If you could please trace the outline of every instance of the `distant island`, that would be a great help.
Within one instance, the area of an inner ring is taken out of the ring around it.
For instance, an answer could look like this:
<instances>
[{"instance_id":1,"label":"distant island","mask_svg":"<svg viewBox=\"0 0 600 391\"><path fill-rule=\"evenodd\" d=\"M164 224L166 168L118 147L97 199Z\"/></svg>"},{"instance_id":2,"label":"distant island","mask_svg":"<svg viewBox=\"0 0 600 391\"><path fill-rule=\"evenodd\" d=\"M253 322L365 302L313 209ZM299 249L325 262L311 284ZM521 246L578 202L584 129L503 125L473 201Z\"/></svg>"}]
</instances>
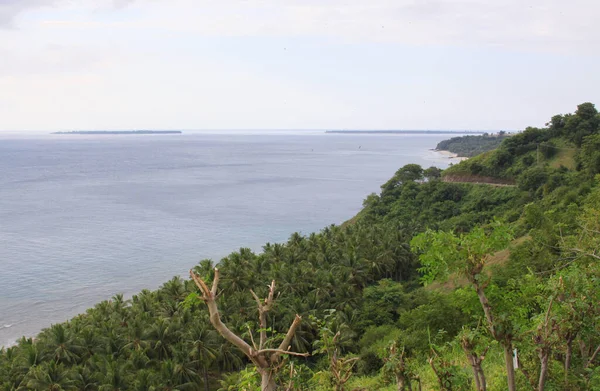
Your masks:
<instances>
[{"instance_id":1,"label":"distant island","mask_svg":"<svg viewBox=\"0 0 600 391\"><path fill-rule=\"evenodd\" d=\"M439 130L328 130L324 133L341 134L484 134L484 131L461 131Z\"/></svg>"},{"instance_id":2,"label":"distant island","mask_svg":"<svg viewBox=\"0 0 600 391\"><path fill-rule=\"evenodd\" d=\"M137 135L160 134L180 134L183 132L181 131L154 130L125 130L121 131L65 131L55 132L51 134L62 134L60 135L69 134L92 135Z\"/></svg>"}]
</instances>

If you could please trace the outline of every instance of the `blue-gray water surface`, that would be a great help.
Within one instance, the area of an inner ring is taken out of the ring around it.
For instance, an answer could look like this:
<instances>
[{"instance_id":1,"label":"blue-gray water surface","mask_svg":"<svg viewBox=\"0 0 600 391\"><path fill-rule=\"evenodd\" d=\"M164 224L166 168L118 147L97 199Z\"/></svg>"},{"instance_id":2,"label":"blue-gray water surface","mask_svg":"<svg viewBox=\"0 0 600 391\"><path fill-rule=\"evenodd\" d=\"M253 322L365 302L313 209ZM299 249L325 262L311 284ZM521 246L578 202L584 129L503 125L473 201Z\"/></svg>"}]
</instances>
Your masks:
<instances>
[{"instance_id":1,"label":"blue-gray water surface","mask_svg":"<svg viewBox=\"0 0 600 391\"><path fill-rule=\"evenodd\" d=\"M282 134L198 134L131 136L116 135L92 136L75 135L15 136L0 135L0 346L10 344L22 335L32 336L50 324L64 321L118 292L128 296L145 288L154 289L174 275L185 275L188 269L204 258L218 259L241 247L259 250L264 243L284 241L295 231L307 234L333 223L341 223L360 210L363 199L391 177L398 168L408 163L446 167L450 160L430 150L449 135L338 135L310 132Z\"/></svg>"}]
</instances>

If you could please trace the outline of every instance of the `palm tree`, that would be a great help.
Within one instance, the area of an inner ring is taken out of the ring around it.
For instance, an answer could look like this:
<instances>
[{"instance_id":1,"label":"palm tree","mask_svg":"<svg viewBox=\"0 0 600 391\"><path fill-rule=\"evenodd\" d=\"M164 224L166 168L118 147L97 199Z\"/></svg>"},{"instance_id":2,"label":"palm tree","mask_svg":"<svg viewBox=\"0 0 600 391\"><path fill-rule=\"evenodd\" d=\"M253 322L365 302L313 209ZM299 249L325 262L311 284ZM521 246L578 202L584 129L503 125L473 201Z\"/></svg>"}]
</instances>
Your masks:
<instances>
[{"instance_id":1,"label":"palm tree","mask_svg":"<svg viewBox=\"0 0 600 391\"><path fill-rule=\"evenodd\" d=\"M139 313L149 313L153 312L153 309L156 302L155 297L155 293L148 290L144 288L139 294L132 297L133 311Z\"/></svg>"},{"instance_id":2,"label":"palm tree","mask_svg":"<svg viewBox=\"0 0 600 391\"><path fill-rule=\"evenodd\" d=\"M22 358L20 354L18 345L13 347L0 349L0 385L2 390L11 390L9 391L24 389L23 387L27 380L26 376L28 368L24 367L21 362Z\"/></svg>"},{"instance_id":3,"label":"palm tree","mask_svg":"<svg viewBox=\"0 0 600 391\"><path fill-rule=\"evenodd\" d=\"M178 302L184 300L188 294L185 288L185 285L180 277L176 276L164 284L163 285L160 290L161 296L165 297L173 301Z\"/></svg>"},{"instance_id":4,"label":"palm tree","mask_svg":"<svg viewBox=\"0 0 600 391\"><path fill-rule=\"evenodd\" d=\"M193 390L196 385L195 383L189 379L192 368L176 364L174 361L169 359L162 361L159 374L160 378L160 384L156 389L160 391L171 391L180 390L178 391Z\"/></svg>"},{"instance_id":5,"label":"palm tree","mask_svg":"<svg viewBox=\"0 0 600 391\"><path fill-rule=\"evenodd\" d=\"M76 389L80 391L96 391L98 388L98 383L91 370L87 367L78 367L80 366L74 368L73 383Z\"/></svg>"},{"instance_id":6,"label":"palm tree","mask_svg":"<svg viewBox=\"0 0 600 391\"><path fill-rule=\"evenodd\" d=\"M188 355L182 350L177 350L178 353L175 356L173 372L175 376L181 384L199 384L200 377L198 372L196 363L190 360Z\"/></svg>"},{"instance_id":7,"label":"palm tree","mask_svg":"<svg viewBox=\"0 0 600 391\"><path fill-rule=\"evenodd\" d=\"M31 338L27 339L23 337L19 342L19 347L22 348L20 363L21 363L20 370L23 373L27 373L32 369L43 363L43 359L41 351L39 345L33 342Z\"/></svg>"},{"instance_id":8,"label":"palm tree","mask_svg":"<svg viewBox=\"0 0 600 391\"><path fill-rule=\"evenodd\" d=\"M122 294L117 294L115 295L114 295L109 303L113 306L112 307L113 312L122 315L127 307L131 302L130 300L124 300L124 295Z\"/></svg>"},{"instance_id":9,"label":"palm tree","mask_svg":"<svg viewBox=\"0 0 600 391\"><path fill-rule=\"evenodd\" d=\"M96 353L99 351L100 340L93 327L89 326L80 331L80 342L81 350L80 357L82 362L86 361Z\"/></svg>"},{"instance_id":10,"label":"palm tree","mask_svg":"<svg viewBox=\"0 0 600 391\"><path fill-rule=\"evenodd\" d=\"M159 317L160 316L164 318L173 318L177 313L179 309L179 304L178 302L168 298L165 298L160 301Z\"/></svg>"},{"instance_id":11,"label":"palm tree","mask_svg":"<svg viewBox=\"0 0 600 391\"><path fill-rule=\"evenodd\" d=\"M127 335L127 342L122 348L127 350L132 351L144 350L148 348L150 344L146 339L146 328L147 323L136 317L132 322L129 323L126 331Z\"/></svg>"},{"instance_id":12,"label":"palm tree","mask_svg":"<svg viewBox=\"0 0 600 391\"><path fill-rule=\"evenodd\" d=\"M106 319L112 316L113 307L109 301L105 300L96 305L94 309L96 310L94 312L105 319Z\"/></svg>"},{"instance_id":13,"label":"palm tree","mask_svg":"<svg viewBox=\"0 0 600 391\"><path fill-rule=\"evenodd\" d=\"M160 319L155 323L153 324L147 332L146 338L150 343L150 351L160 360L171 357L171 343L174 337L174 333L168 320L166 319Z\"/></svg>"},{"instance_id":14,"label":"palm tree","mask_svg":"<svg viewBox=\"0 0 600 391\"><path fill-rule=\"evenodd\" d=\"M199 275L207 277L207 276L212 275L214 267L215 267L214 262L210 259L205 259L201 261L194 267L194 271Z\"/></svg>"},{"instance_id":15,"label":"palm tree","mask_svg":"<svg viewBox=\"0 0 600 391\"><path fill-rule=\"evenodd\" d=\"M69 371L65 368L63 364L55 361L50 361L37 367L32 371L30 380L26 383L28 388L37 391L66 391L75 389L73 380L71 380Z\"/></svg>"},{"instance_id":16,"label":"palm tree","mask_svg":"<svg viewBox=\"0 0 600 391\"><path fill-rule=\"evenodd\" d=\"M141 370L136 373L135 380L132 388L130 389L133 391L154 391L153 380L153 372L149 370Z\"/></svg>"},{"instance_id":17,"label":"palm tree","mask_svg":"<svg viewBox=\"0 0 600 391\"><path fill-rule=\"evenodd\" d=\"M81 347L73 336L63 324L54 324L44 336L44 340L45 350L49 358L59 363L70 364L78 363L79 355L82 351Z\"/></svg>"},{"instance_id":18,"label":"palm tree","mask_svg":"<svg viewBox=\"0 0 600 391\"><path fill-rule=\"evenodd\" d=\"M242 366L243 361L238 350L233 348L231 344L225 343L225 341L222 341L219 346L217 350L216 361L218 368L222 371L229 371L240 370Z\"/></svg>"},{"instance_id":19,"label":"palm tree","mask_svg":"<svg viewBox=\"0 0 600 391\"><path fill-rule=\"evenodd\" d=\"M108 356L112 358L117 358L120 354L122 350L126 343L124 337L115 328L111 327L103 331L102 344L103 348L103 353Z\"/></svg>"},{"instance_id":20,"label":"palm tree","mask_svg":"<svg viewBox=\"0 0 600 391\"><path fill-rule=\"evenodd\" d=\"M122 362L112 361L105 361L100 372L101 382L100 380L101 386L97 389L100 391L123 391L128 389L128 385L126 380L126 376L125 367Z\"/></svg>"},{"instance_id":21,"label":"palm tree","mask_svg":"<svg viewBox=\"0 0 600 391\"><path fill-rule=\"evenodd\" d=\"M216 357L216 349L218 345L216 332L212 329L208 327L208 320L204 323L205 319L201 319L202 323L199 325L192 325L187 335L188 347L189 356L193 359L198 371L202 371L205 390L208 391L209 384L208 369L213 363Z\"/></svg>"},{"instance_id":22,"label":"palm tree","mask_svg":"<svg viewBox=\"0 0 600 391\"><path fill-rule=\"evenodd\" d=\"M149 358L144 350L133 350L127 357L127 367L134 372L147 368L151 362L150 358Z\"/></svg>"}]
</instances>

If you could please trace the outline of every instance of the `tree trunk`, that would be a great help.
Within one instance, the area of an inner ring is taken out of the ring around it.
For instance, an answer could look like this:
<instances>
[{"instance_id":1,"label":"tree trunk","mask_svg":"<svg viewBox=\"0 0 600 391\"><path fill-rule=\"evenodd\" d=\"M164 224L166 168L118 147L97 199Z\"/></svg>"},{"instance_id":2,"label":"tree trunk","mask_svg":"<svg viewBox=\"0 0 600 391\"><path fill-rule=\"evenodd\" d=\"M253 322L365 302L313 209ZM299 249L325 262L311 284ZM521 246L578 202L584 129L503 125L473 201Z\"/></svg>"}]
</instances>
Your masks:
<instances>
[{"instance_id":1,"label":"tree trunk","mask_svg":"<svg viewBox=\"0 0 600 391\"><path fill-rule=\"evenodd\" d=\"M550 353L550 349L546 348L542 348L539 354L541 366L540 367L540 372L538 386L538 391L543 391L544 389L548 371L548 361Z\"/></svg>"},{"instance_id":2,"label":"tree trunk","mask_svg":"<svg viewBox=\"0 0 600 391\"><path fill-rule=\"evenodd\" d=\"M275 382L274 375L271 369L269 368L262 368L264 369L260 369L261 379L261 391L275 391L277 387Z\"/></svg>"},{"instance_id":3,"label":"tree trunk","mask_svg":"<svg viewBox=\"0 0 600 391\"><path fill-rule=\"evenodd\" d=\"M469 360L470 362L473 370L475 383L477 391L482 391L481 384L479 376L479 370L477 366L476 359L470 355Z\"/></svg>"},{"instance_id":4,"label":"tree trunk","mask_svg":"<svg viewBox=\"0 0 600 391\"><path fill-rule=\"evenodd\" d=\"M208 373L208 372L205 366L203 369L204 383L204 385L205 391L209 391Z\"/></svg>"},{"instance_id":5,"label":"tree trunk","mask_svg":"<svg viewBox=\"0 0 600 391\"><path fill-rule=\"evenodd\" d=\"M507 373L507 377L508 389L510 391L516 391L515 377L515 373L514 369L513 360L512 343L505 343L503 347L504 349L505 361Z\"/></svg>"},{"instance_id":6,"label":"tree trunk","mask_svg":"<svg viewBox=\"0 0 600 391\"><path fill-rule=\"evenodd\" d=\"M422 391L422 386L420 378L418 380L417 378L418 387L418 391Z\"/></svg>"},{"instance_id":7,"label":"tree trunk","mask_svg":"<svg viewBox=\"0 0 600 391\"><path fill-rule=\"evenodd\" d=\"M405 379L403 375L399 374L396 375L397 385L397 390L400 391L404 391L405 389Z\"/></svg>"},{"instance_id":8,"label":"tree trunk","mask_svg":"<svg viewBox=\"0 0 600 391\"><path fill-rule=\"evenodd\" d=\"M488 348L483 351L481 355L477 354L474 347L473 342L469 340L466 336L461 339L461 345L472 367L476 388L477 391L486 391L486 385L484 373L483 369L481 365L484 359L487 352Z\"/></svg>"},{"instance_id":9,"label":"tree trunk","mask_svg":"<svg viewBox=\"0 0 600 391\"><path fill-rule=\"evenodd\" d=\"M588 350L589 350L584 341L580 338L578 342L579 342L579 345L581 360L585 362L587 361L589 354Z\"/></svg>"},{"instance_id":10,"label":"tree trunk","mask_svg":"<svg viewBox=\"0 0 600 391\"><path fill-rule=\"evenodd\" d=\"M564 366L564 375L565 389L568 389L569 378L568 380L570 366L572 355L572 344L573 340L569 338L567 342L566 349L565 361Z\"/></svg>"},{"instance_id":11,"label":"tree trunk","mask_svg":"<svg viewBox=\"0 0 600 391\"><path fill-rule=\"evenodd\" d=\"M475 283L475 288L484 312L489 329L491 334L494 339L498 339L496 332L493 316L489 302L486 296L483 288L477 283Z\"/></svg>"},{"instance_id":12,"label":"tree trunk","mask_svg":"<svg viewBox=\"0 0 600 391\"><path fill-rule=\"evenodd\" d=\"M486 381L485 377L484 372L481 366L481 363L479 363L478 367L479 377L480 381L481 391L486 391L487 387Z\"/></svg>"}]
</instances>

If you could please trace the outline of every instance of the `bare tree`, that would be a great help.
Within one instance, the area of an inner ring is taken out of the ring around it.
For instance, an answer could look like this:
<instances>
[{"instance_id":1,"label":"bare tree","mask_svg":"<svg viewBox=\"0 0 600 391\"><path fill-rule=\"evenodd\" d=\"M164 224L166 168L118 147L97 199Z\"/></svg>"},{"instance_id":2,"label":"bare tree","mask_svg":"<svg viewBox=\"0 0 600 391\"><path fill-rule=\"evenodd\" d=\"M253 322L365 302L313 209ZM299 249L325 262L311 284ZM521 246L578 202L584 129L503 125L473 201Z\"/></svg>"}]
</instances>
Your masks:
<instances>
[{"instance_id":1,"label":"bare tree","mask_svg":"<svg viewBox=\"0 0 600 391\"><path fill-rule=\"evenodd\" d=\"M219 279L219 271L216 267L211 289L209 289L205 282L190 269L190 275L202 294L202 298L208 306L211 323L221 336L241 350L256 367L261 377L261 391L274 391L277 387L274 376L281 367L282 363L281 355L309 356L309 353L298 353L290 351L292 340L302 318L297 314L283 340L277 348L267 348L267 314L273 306L275 290L275 280L270 283L268 297L262 301L251 289L250 291L257 303L260 326L260 334L258 346L251 335L251 345L230 330L221 320L221 316L216 302Z\"/></svg>"}]
</instances>

